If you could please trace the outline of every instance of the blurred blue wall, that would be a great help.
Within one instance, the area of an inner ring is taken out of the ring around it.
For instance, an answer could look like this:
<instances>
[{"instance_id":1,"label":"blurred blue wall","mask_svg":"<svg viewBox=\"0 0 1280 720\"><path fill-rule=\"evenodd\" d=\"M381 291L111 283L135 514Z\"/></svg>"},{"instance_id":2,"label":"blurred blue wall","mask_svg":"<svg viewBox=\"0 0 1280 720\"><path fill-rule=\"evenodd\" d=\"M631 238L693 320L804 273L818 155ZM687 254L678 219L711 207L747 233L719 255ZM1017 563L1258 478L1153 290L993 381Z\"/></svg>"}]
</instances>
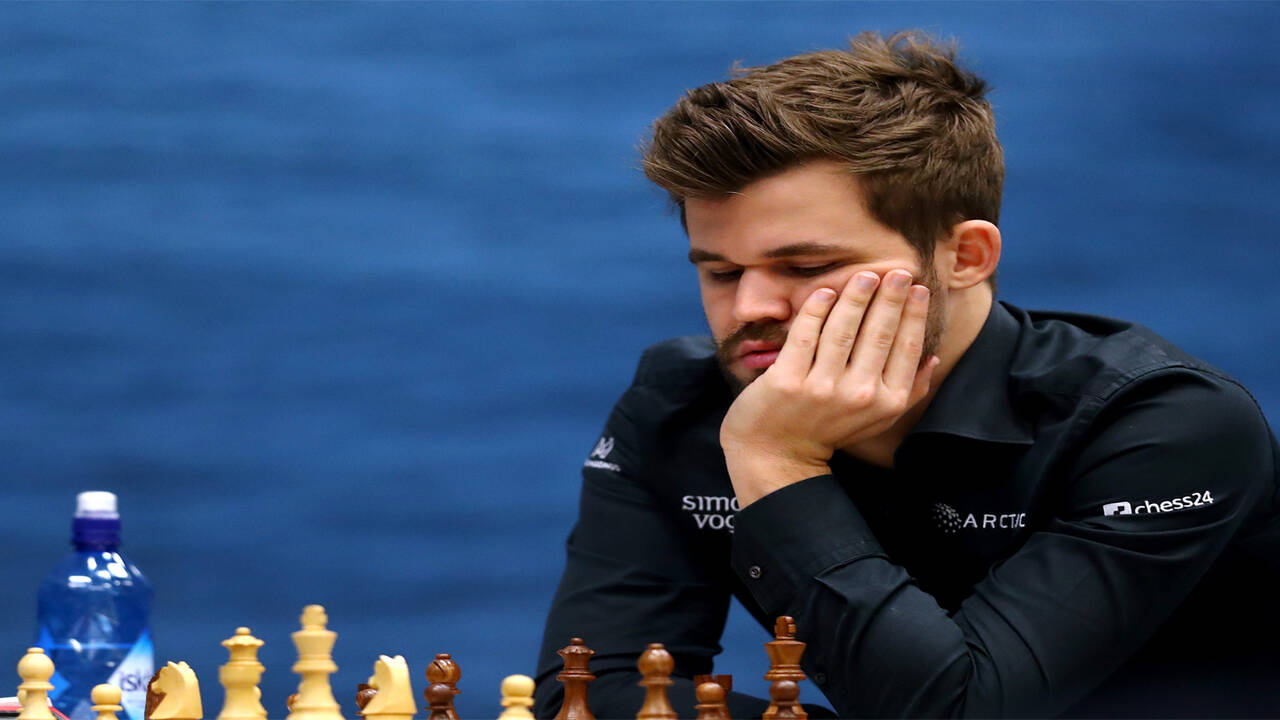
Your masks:
<instances>
[{"instance_id":1,"label":"blurred blue wall","mask_svg":"<svg viewBox=\"0 0 1280 720\"><path fill-rule=\"evenodd\" d=\"M296 682L289 634L304 603L325 603L338 637L336 689L346 711L378 653L405 653L417 678L434 652L452 652L463 667L462 715L493 716L502 675L530 671L575 508L579 466L644 345L704 328L684 239L661 194L640 175L635 147L646 126L687 88L724 77L733 60L754 64L841 44L850 33L918 26L959 39L966 60L990 81L1008 162L1001 297L1025 306L1070 309L1138 319L1245 381L1273 420L1280 416L1280 381L1276 376L1280 137L1280 5L1249 4L14 4L0 5L0 460L5 476L0 655L16 661L33 637L35 586L66 548L75 491L112 488L121 496L127 550L157 586L154 627L160 659L187 659L200 674L210 715L221 706L222 639L243 623L266 641L264 701L275 718ZM747 690L763 691L763 632L734 615L722 664Z\"/></svg>"}]
</instances>

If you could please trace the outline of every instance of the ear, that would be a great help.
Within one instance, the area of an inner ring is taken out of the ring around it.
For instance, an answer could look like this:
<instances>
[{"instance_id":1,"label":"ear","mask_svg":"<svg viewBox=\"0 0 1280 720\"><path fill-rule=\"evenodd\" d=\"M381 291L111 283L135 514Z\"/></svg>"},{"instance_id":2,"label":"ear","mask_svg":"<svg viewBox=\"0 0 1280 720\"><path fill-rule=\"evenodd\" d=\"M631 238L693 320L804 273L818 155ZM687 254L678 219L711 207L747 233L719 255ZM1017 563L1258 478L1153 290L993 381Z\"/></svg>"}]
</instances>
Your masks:
<instances>
[{"instance_id":1,"label":"ear","mask_svg":"<svg viewBox=\"0 0 1280 720\"><path fill-rule=\"evenodd\" d=\"M953 226L950 236L941 244L939 258L947 267L940 268L949 288L953 290L965 289L986 281L996 270L1001 254L1001 235L997 226L985 220L967 220Z\"/></svg>"}]
</instances>

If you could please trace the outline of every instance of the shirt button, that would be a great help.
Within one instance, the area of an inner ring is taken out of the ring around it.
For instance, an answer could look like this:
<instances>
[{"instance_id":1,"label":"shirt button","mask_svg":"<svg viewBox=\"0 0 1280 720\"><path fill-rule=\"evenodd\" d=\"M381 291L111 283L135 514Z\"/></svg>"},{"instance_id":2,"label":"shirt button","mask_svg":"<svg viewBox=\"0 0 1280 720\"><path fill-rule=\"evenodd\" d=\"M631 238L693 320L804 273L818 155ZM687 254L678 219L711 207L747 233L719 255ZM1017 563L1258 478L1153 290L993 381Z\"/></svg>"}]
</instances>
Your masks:
<instances>
[{"instance_id":1,"label":"shirt button","mask_svg":"<svg viewBox=\"0 0 1280 720\"><path fill-rule=\"evenodd\" d=\"M827 679L825 673L819 672L814 674L813 679L816 684L821 685L825 685Z\"/></svg>"},{"instance_id":2,"label":"shirt button","mask_svg":"<svg viewBox=\"0 0 1280 720\"><path fill-rule=\"evenodd\" d=\"M758 579L762 576L763 572L761 567L757 565L753 565L748 568L748 574L750 578L754 579Z\"/></svg>"}]
</instances>

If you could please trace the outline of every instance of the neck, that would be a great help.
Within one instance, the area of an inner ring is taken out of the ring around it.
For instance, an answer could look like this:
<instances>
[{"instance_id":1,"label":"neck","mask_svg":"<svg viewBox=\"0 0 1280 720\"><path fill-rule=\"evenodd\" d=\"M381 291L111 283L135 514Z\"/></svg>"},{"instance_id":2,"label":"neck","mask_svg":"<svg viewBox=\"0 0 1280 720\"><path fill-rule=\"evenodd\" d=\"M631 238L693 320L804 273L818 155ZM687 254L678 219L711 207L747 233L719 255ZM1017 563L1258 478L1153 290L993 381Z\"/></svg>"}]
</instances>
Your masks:
<instances>
[{"instance_id":1,"label":"neck","mask_svg":"<svg viewBox=\"0 0 1280 720\"><path fill-rule=\"evenodd\" d=\"M950 293L946 310L946 325L941 338L937 354L941 362L934 372L928 392L922 400L907 410L899 420L883 433L842 448L842 452L861 461L884 468L892 468L894 454L912 428L917 424L928 408L942 383L976 339L990 312L994 299L991 287L985 282L967 289Z\"/></svg>"}]
</instances>

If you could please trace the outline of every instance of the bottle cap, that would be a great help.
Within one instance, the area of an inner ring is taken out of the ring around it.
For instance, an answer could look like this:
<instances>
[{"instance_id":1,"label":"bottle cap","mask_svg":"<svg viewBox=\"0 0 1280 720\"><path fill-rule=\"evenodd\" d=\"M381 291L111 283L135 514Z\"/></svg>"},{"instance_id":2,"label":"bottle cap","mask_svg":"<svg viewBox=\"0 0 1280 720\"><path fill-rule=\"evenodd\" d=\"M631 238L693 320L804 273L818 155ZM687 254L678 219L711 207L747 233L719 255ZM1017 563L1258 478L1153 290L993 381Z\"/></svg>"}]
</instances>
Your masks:
<instances>
[{"instance_id":1,"label":"bottle cap","mask_svg":"<svg viewBox=\"0 0 1280 720\"><path fill-rule=\"evenodd\" d=\"M77 506L72 525L72 543L79 550L113 550L119 545L121 524L117 508L117 498L114 493L103 491L88 491L77 494Z\"/></svg>"},{"instance_id":2,"label":"bottle cap","mask_svg":"<svg viewBox=\"0 0 1280 720\"><path fill-rule=\"evenodd\" d=\"M88 491L77 494L76 518L95 518L112 519L119 518L117 502L117 497L114 493L106 491Z\"/></svg>"}]
</instances>

